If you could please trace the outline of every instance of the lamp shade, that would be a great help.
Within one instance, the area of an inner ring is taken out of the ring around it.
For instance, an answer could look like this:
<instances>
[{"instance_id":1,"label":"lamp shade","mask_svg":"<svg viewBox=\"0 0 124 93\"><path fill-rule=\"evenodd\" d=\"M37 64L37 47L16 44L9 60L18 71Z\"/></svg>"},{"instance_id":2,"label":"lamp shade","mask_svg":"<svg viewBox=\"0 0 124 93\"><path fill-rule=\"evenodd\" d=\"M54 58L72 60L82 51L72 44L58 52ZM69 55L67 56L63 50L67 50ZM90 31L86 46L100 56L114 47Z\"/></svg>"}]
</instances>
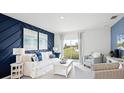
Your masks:
<instances>
[{"instance_id":1,"label":"lamp shade","mask_svg":"<svg viewBox=\"0 0 124 93\"><path fill-rule=\"evenodd\" d=\"M25 54L25 49L23 48L13 48L13 55L21 55Z\"/></svg>"}]
</instances>

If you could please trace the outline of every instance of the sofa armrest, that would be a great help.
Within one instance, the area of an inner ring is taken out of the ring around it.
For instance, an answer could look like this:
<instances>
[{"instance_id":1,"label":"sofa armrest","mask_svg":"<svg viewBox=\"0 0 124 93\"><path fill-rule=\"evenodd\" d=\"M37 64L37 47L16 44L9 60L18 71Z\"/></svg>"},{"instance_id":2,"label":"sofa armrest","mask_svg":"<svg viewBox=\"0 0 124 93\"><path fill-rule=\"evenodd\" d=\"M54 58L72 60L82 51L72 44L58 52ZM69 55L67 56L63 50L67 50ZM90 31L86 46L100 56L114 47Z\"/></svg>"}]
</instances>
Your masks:
<instances>
[{"instance_id":1,"label":"sofa armrest","mask_svg":"<svg viewBox=\"0 0 124 93\"><path fill-rule=\"evenodd\" d=\"M24 75L29 76L31 76L33 71L34 69L35 71L35 66L34 62L25 62L24 65Z\"/></svg>"},{"instance_id":2,"label":"sofa armrest","mask_svg":"<svg viewBox=\"0 0 124 93\"><path fill-rule=\"evenodd\" d=\"M101 63L97 64L92 64L92 68L91 66L92 71L107 70L116 69L120 68L119 67L119 63Z\"/></svg>"}]
</instances>

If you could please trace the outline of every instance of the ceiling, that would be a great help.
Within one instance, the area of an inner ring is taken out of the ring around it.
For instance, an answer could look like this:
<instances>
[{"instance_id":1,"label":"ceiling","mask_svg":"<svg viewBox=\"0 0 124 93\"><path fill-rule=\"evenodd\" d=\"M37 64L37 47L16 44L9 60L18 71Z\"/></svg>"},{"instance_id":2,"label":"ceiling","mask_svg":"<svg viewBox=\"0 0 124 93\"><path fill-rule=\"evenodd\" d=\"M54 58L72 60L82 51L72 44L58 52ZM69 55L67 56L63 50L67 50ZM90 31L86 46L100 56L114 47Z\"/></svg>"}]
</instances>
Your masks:
<instances>
[{"instance_id":1,"label":"ceiling","mask_svg":"<svg viewBox=\"0 0 124 93\"><path fill-rule=\"evenodd\" d=\"M5 13L5 15L7 15L11 17L15 18L22 21L33 25L49 31L52 32L64 32L73 31L86 30L90 29L99 28L110 27L123 17L124 15L123 13ZM112 20L110 20L111 17L117 15L118 17L116 19Z\"/></svg>"}]
</instances>

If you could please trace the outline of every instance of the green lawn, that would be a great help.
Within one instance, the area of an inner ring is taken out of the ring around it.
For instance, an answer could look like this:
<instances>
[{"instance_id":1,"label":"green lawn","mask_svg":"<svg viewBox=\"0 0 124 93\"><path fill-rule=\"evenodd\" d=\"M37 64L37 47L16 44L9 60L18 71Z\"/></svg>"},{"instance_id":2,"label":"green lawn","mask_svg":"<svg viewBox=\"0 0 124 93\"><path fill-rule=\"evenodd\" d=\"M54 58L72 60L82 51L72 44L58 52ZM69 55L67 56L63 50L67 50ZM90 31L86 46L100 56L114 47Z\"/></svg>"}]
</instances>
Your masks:
<instances>
[{"instance_id":1,"label":"green lawn","mask_svg":"<svg viewBox=\"0 0 124 93\"><path fill-rule=\"evenodd\" d=\"M64 57L74 59L79 59L79 53L76 51L75 51L74 47L66 47L68 48L64 48Z\"/></svg>"}]
</instances>

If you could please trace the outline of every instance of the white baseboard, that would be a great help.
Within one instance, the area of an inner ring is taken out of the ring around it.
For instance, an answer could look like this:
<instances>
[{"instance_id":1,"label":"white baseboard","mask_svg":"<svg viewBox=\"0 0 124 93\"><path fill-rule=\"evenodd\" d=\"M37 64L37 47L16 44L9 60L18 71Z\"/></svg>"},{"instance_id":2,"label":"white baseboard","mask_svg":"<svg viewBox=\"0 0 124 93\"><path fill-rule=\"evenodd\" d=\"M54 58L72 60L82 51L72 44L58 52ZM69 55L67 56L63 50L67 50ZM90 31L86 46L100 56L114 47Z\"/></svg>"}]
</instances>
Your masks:
<instances>
[{"instance_id":1,"label":"white baseboard","mask_svg":"<svg viewBox=\"0 0 124 93\"><path fill-rule=\"evenodd\" d=\"M8 76L7 76L1 79L10 79L11 77L11 75L10 75Z\"/></svg>"}]
</instances>

